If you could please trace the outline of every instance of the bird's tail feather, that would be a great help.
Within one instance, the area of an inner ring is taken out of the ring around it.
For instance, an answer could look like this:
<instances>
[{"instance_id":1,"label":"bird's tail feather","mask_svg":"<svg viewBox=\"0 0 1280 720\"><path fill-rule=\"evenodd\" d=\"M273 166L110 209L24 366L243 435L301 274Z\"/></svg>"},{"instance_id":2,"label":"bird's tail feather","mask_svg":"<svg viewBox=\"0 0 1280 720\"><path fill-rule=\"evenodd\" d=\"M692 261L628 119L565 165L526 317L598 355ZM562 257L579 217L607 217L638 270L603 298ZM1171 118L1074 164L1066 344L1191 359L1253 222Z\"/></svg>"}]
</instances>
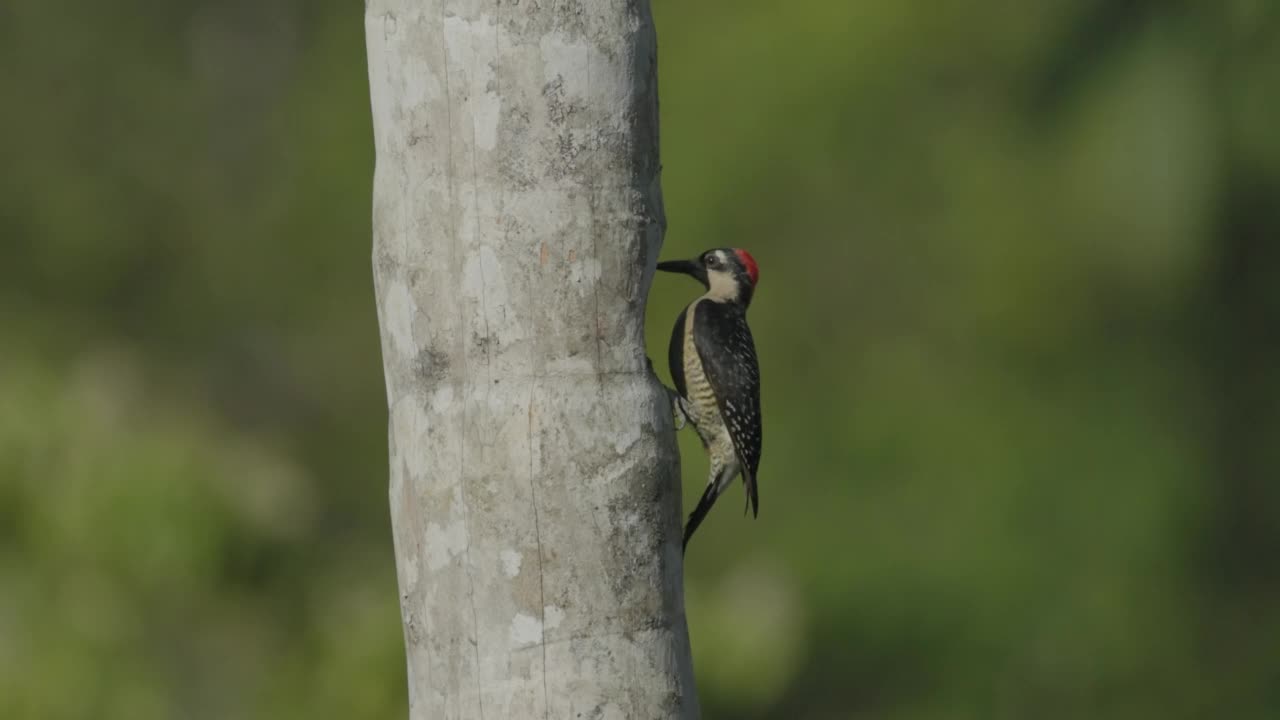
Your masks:
<instances>
[{"instance_id":1,"label":"bird's tail feather","mask_svg":"<svg viewBox=\"0 0 1280 720\"><path fill-rule=\"evenodd\" d=\"M699 526L718 498L729 486L738 473L734 467L730 466L721 468L714 482L709 482L698 504L690 515L684 533L683 547L687 548L688 543L694 532Z\"/></svg>"},{"instance_id":2,"label":"bird's tail feather","mask_svg":"<svg viewBox=\"0 0 1280 720\"><path fill-rule=\"evenodd\" d=\"M683 536L682 552L687 550L687 546L691 538L715 502L718 495L717 490L718 483L709 483L693 512L689 516Z\"/></svg>"}]
</instances>

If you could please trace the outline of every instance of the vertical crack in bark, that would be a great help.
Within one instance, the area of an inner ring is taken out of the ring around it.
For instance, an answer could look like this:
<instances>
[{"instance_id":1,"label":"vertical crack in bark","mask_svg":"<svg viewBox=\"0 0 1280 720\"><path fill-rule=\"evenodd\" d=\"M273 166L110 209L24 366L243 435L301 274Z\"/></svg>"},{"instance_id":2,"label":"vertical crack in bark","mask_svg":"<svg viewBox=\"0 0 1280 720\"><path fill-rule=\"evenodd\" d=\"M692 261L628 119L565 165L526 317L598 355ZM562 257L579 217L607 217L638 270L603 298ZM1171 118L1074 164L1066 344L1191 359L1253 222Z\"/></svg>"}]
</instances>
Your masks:
<instances>
[{"instance_id":1,"label":"vertical crack in bark","mask_svg":"<svg viewBox=\"0 0 1280 720\"><path fill-rule=\"evenodd\" d=\"M491 361L493 341L490 329L487 308L487 283L484 266L484 246L479 204L479 177L477 167L476 121L473 109L471 128L472 135L471 146L471 166L473 177L473 214L475 223L474 232L476 237L477 259L481 283L480 294L480 300L484 330L484 339L483 343L486 373L486 380L491 380Z\"/></svg>"},{"instance_id":2,"label":"vertical crack in bark","mask_svg":"<svg viewBox=\"0 0 1280 720\"><path fill-rule=\"evenodd\" d=\"M463 510L463 523L467 541L464 553L464 566L469 588L469 600L473 623L472 641L475 660L475 673L478 709L481 720L484 716L483 691L480 662L478 613L475 602L475 589L470 557L471 542L470 513L466 495L466 438L467 420L466 383L470 375L469 368L466 363L465 336L466 320L464 302L459 302L459 327L464 334L462 358L464 365L460 390L464 398L460 415L461 428L459 433L460 457L458 479L460 499ZM448 163L446 171L449 196L453 198L456 188L456 172L453 150L452 96L449 78L448 46L444 3L440 5L440 29L442 64L445 82L446 112L448 131L447 149ZM460 247L461 242L454 213L449 213L455 267L462 267Z\"/></svg>"},{"instance_id":3,"label":"vertical crack in bark","mask_svg":"<svg viewBox=\"0 0 1280 720\"><path fill-rule=\"evenodd\" d=\"M548 677L546 624L545 577L543 562L543 546L540 528L537 485L534 473L534 448L533 437L534 403L538 377L535 371L529 378L527 442L529 457L529 478L535 535L539 580L539 620L541 628L542 682L544 697L544 718L550 719L550 699ZM495 62L501 62L501 39L502 31L501 0L495 0L495 13L497 28L495 35ZM498 216L500 221L505 203L504 186L500 185L499 190ZM503 222L503 247L509 247L507 227ZM495 73L495 80L501 97L501 73ZM530 370L534 369L534 360L533 344L531 344ZM547 247L544 241L541 249L545 257ZM539 267L545 267L545 258Z\"/></svg>"},{"instance_id":4,"label":"vertical crack in bark","mask_svg":"<svg viewBox=\"0 0 1280 720\"><path fill-rule=\"evenodd\" d=\"M595 328L596 373L604 372L602 357L602 336L603 332L599 307L599 287L603 278L604 268L599 252L599 246L596 228L596 187L589 182L584 182L588 197L589 220L590 234L593 247L593 257L598 267L598 275L593 284ZM591 98L591 52L586 53L585 69L586 77L586 97ZM597 144L595 152L600 151Z\"/></svg>"},{"instance_id":5,"label":"vertical crack in bark","mask_svg":"<svg viewBox=\"0 0 1280 720\"><path fill-rule=\"evenodd\" d=\"M545 581L545 575L543 567L543 554L537 493L533 462L534 455L533 432L534 398L537 385L537 376L530 378L527 440L529 455L529 477L537 553L539 580L540 623L541 627L542 679L544 694L544 717L550 719L550 703L547 672L547 655Z\"/></svg>"}]
</instances>

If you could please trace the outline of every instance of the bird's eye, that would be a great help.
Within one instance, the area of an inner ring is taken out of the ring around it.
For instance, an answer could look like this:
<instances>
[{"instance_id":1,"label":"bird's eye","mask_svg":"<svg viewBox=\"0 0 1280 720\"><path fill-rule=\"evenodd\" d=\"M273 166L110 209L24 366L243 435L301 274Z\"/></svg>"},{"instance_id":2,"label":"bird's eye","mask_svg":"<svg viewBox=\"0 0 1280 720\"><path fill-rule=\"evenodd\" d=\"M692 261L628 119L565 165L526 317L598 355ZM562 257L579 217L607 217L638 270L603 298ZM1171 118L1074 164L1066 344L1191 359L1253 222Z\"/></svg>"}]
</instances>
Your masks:
<instances>
[{"instance_id":1,"label":"bird's eye","mask_svg":"<svg viewBox=\"0 0 1280 720\"><path fill-rule=\"evenodd\" d=\"M708 267L712 267L717 265L719 261L717 256L713 255L708 255L704 262Z\"/></svg>"}]
</instances>

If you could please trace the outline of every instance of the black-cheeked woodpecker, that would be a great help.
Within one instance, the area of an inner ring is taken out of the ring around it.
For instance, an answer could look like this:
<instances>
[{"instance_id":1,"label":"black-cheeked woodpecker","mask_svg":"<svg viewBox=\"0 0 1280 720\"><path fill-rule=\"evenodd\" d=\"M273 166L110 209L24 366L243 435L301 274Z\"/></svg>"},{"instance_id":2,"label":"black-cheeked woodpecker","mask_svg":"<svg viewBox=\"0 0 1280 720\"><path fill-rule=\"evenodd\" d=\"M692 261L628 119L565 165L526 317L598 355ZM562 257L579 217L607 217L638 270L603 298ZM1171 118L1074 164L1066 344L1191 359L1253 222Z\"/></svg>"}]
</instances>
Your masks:
<instances>
[{"instance_id":1,"label":"black-cheeked woodpecker","mask_svg":"<svg viewBox=\"0 0 1280 720\"><path fill-rule=\"evenodd\" d=\"M762 430L758 360L746 316L759 276L758 266L750 254L743 249L723 248L706 251L694 260L661 262L657 270L687 274L700 281L707 291L687 306L676 319L669 348L670 371L677 389L673 409L679 429L683 417L693 424L710 458L708 485L685 525L683 540L684 548L715 502L738 475L742 476L747 496L747 506L755 516L758 512L757 472L761 458Z\"/></svg>"}]
</instances>

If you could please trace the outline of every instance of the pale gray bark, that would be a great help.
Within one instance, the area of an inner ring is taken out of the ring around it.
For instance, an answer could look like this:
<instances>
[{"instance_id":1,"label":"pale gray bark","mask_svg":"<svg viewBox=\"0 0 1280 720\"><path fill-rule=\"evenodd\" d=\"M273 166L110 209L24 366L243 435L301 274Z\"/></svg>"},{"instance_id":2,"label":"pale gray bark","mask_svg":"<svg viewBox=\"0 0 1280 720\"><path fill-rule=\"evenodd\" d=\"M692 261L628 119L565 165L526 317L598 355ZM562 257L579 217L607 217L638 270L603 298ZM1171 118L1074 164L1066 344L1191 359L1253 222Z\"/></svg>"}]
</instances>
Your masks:
<instances>
[{"instance_id":1,"label":"pale gray bark","mask_svg":"<svg viewBox=\"0 0 1280 720\"><path fill-rule=\"evenodd\" d=\"M642 314L664 226L659 182L655 37L647 0L448 0L374 0L367 5L366 23L377 162L374 196L374 266L390 414L391 506L408 664L411 719L448 718L695 718L698 713L683 605L678 463L667 395L646 367Z\"/></svg>"}]
</instances>

